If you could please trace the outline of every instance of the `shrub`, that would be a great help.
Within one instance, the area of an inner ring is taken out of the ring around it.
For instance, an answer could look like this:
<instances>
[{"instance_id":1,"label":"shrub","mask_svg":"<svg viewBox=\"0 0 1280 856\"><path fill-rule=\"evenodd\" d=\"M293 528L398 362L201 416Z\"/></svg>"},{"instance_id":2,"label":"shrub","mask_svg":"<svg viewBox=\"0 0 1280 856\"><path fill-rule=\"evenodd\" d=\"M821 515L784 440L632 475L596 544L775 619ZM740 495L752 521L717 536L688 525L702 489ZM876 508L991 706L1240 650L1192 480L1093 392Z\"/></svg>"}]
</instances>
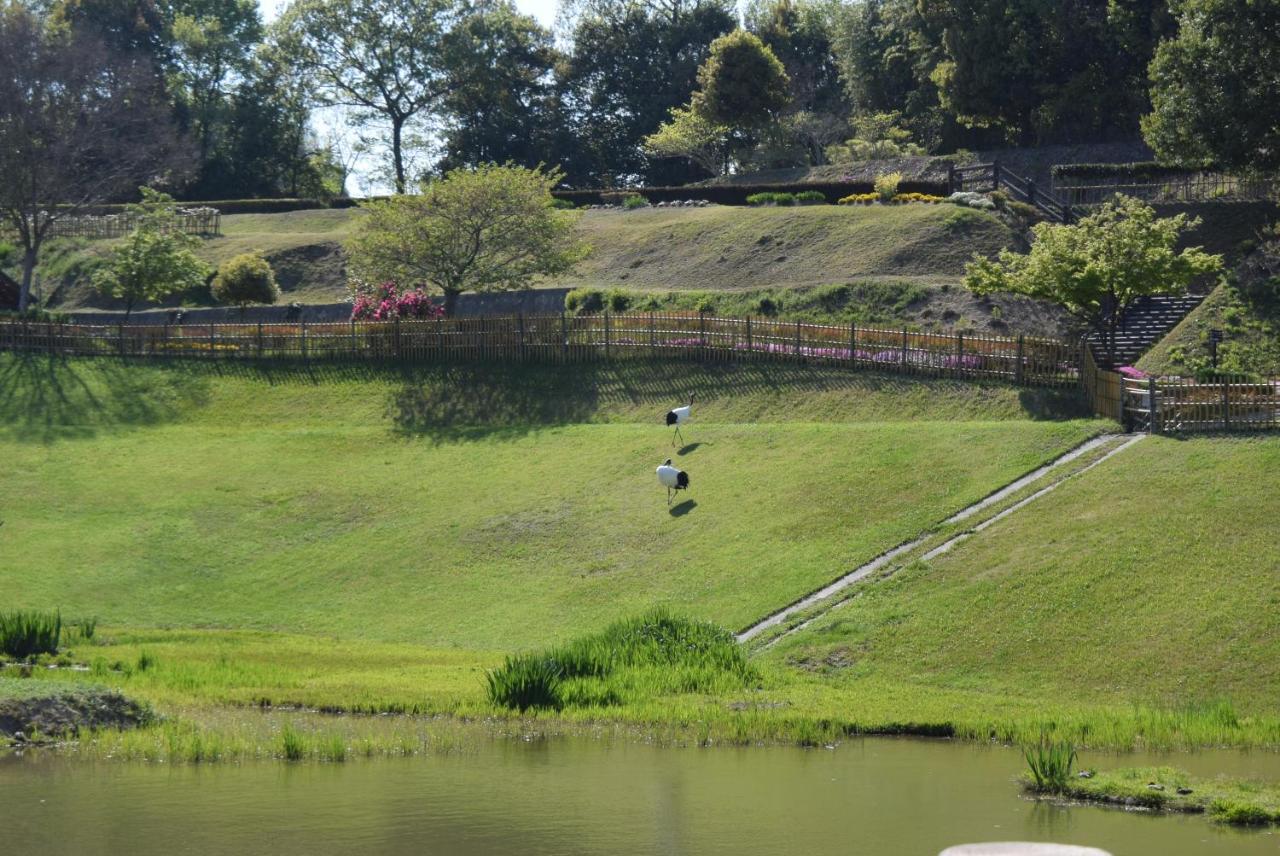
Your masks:
<instances>
[{"instance_id":1,"label":"shrub","mask_svg":"<svg viewBox=\"0 0 1280 856\"><path fill-rule=\"evenodd\" d=\"M779 308L777 302L768 296L764 296L756 300L753 306L754 313L766 316L773 316L777 314Z\"/></svg>"},{"instance_id":2,"label":"shrub","mask_svg":"<svg viewBox=\"0 0 1280 856\"><path fill-rule=\"evenodd\" d=\"M1016 215L1025 222L1030 224L1043 221L1045 218L1041 211L1033 205L1015 200L1007 200L1004 205L1006 210Z\"/></svg>"},{"instance_id":3,"label":"shrub","mask_svg":"<svg viewBox=\"0 0 1280 856\"><path fill-rule=\"evenodd\" d=\"M62 622L59 611L52 612L20 611L0 613L0 652L15 658L26 658L39 654L55 654L60 640Z\"/></svg>"},{"instance_id":4,"label":"shrub","mask_svg":"<svg viewBox=\"0 0 1280 856\"><path fill-rule=\"evenodd\" d=\"M886 202L892 200L898 193L903 177L899 171L878 176L875 180L874 185L875 191L881 200Z\"/></svg>"},{"instance_id":5,"label":"shrub","mask_svg":"<svg viewBox=\"0 0 1280 856\"><path fill-rule=\"evenodd\" d=\"M813 300L826 311L835 311L847 304L851 295L851 287L846 284L833 284L817 288L813 293Z\"/></svg>"},{"instance_id":6,"label":"shrub","mask_svg":"<svg viewBox=\"0 0 1280 856\"><path fill-rule=\"evenodd\" d=\"M627 199L638 195L631 191L601 191L598 195L602 203L606 205L620 206L624 204ZM562 196L556 198L566 198Z\"/></svg>"},{"instance_id":7,"label":"shrub","mask_svg":"<svg viewBox=\"0 0 1280 856\"><path fill-rule=\"evenodd\" d=\"M1039 743L1024 748L1024 755L1033 778L1036 791L1061 792L1068 783L1077 754L1073 745L1067 742L1050 741L1043 737Z\"/></svg>"},{"instance_id":8,"label":"shrub","mask_svg":"<svg viewBox=\"0 0 1280 856\"><path fill-rule=\"evenodd\" d=\"M627 210L633 210L649 206L648 201L642 196L638 194L631 194L626 197L622 203L623 208Z\"/></svg>"},{"instance_id":9,"label":"shrub","mask_svg":"<svg viewBox=\"0 0 1280 856\"><path fill-rule=\"evenodd\" d=\"M575 204L571 200L565 199L553 198L550 204L551 207L558 210L570 210L576 208Z\"/></svg>"},{"instance_id":10,"label":"shrub","mask_svg":"<svg viewBox=\"0 0 1280 856\"><path fill-rule=\"evenodd\" d=\"M1270 823L1274 818L1271 812L1260 806L1227 799L1218 798L1211 802L1209 808L1209 814L1215 821L1236 825L1262 825Z\"/></svg>"},{"instance_id":11,"label":"shrub","mask_svg":"<svg viewBox=\"0 0 1280 856\"><path fill-rule=\"evenodd\" d=\"M243 308L250 304L275 304L281 295L272 267L266 259L255 253L246 253L234 257L222 263L218 268L211 287L212 296L220 303L237 305Z\"/></svg>"},{"instance_id":12,"label":"shrub","mask_svg":"<svg viewBox=\"0 0 1280 856\"><path fill-rule=\"evenodd\" d=\"M859 193L849 195L839 199L838 204L844 205L853 204L870 204L878 200L879 196L875 193Z\"/></svg>"},{"instance_id":13,"label":"shrub","mask_svg":"<svg viewBox=\"0 0 1280 856\"><path fill-rule=\"evenodd\" d=\"M440 318L444 316L444 306L435 302L420 286L402 292L394 281L371 285L359 279L353 279L349 285L352 296L352 309L351 320L390 321L403 318L416 320Z\"/></svg>"},{"instance_id":14,"label":"shrub","mask_svg":"<svg viewBox=\"0 0 1280 856\"><path fill-rule=\"evenodd\" d=\"M567 293L565 299L565 307L567 311L577 314L588 314L602 311L604 304L604 294L600 289L578 288Z\"/></svg>"},{"instance_id":15,"label":"shrub","mask_svg":"<svg viewBox=\"0 0 1280 856\"><path fill-rule=\"evenodd\" d=\"M995 203L985 195L980 193L969 191L957 191L945 199L947 201L957 205L983 210L993 210L995 207Z\"/></svg>"},{"instance_id":16,"label":"shrub","mask_svg":"<svg viewBox=\"0 0 1280 856\"><path fill-rule=\"evenodd\" d=\"M812 190L807 190L795 194L795 200L800 203L825 203L827 199L826 195L820 191Z\"/></svg>"},{"instance_id":17,"label":"shrub","mask_svg":"<svg viewBox=\"0 0 1280 856\"><path fill-rule=\"evenodd\" d=\"M797 198L795 194L784 192L760 192L748 196L746 200L747 204L752 206L769 205L791 205L795 203Z\"/></svg>"},{"instance_id":18,"label":"shrub","mask_svg":"<svg viewBox=\"0 0 1280 856\"><path fill-rule=\"evenodd\" d=\"M563 705L561 690L563 670L559 662L545 655L508 656L501 668L486 672L486 681L489 700L495 705L523 712L531 708L560 709Z\"/></svg>"},{"instance_id":19,"label":"shrub","mask_svg":"<svg viewBox=\"0 0 1280 856\"><path fill-rule=\"evenodd\" d=\"M715 297L711 295L704 295L697 300L694 307L696 312L703 313L711 313L715 312L717 303Z\"/></svg>"},{"instance_id":20,"label":"shrub","mask_svg":"<svg viewBox=\"0 0 1280 856\"><path fill-rule=\"evenodd\" d=\"M610 311L615 312L624 312L631 306L631 295L620 289L613 289L608 292L606 300L607 305Z\"/></svg>"}]
</instances>

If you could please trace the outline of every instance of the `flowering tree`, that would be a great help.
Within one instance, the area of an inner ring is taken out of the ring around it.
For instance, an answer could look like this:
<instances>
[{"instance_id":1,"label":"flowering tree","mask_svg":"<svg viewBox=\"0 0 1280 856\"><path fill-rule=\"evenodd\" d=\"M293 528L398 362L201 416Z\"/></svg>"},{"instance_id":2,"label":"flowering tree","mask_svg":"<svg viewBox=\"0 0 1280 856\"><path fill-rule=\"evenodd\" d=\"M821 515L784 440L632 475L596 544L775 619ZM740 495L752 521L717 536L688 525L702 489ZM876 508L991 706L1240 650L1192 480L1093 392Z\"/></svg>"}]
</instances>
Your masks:
<instances>
[{"instance_id":1,"label":"flowering tree","mask_svg":"<svg viewBox=\"0 0 1280 856\"><path fill-rule=\"evenodd\" d=\"M355 280L351 285L352 297L352 320L368 320L383 321L401 319L431 319L444 317L444 307L431 299L420 286L401 291L395 282L389 281L374 285Z\"/></svg>"}]
</instances>

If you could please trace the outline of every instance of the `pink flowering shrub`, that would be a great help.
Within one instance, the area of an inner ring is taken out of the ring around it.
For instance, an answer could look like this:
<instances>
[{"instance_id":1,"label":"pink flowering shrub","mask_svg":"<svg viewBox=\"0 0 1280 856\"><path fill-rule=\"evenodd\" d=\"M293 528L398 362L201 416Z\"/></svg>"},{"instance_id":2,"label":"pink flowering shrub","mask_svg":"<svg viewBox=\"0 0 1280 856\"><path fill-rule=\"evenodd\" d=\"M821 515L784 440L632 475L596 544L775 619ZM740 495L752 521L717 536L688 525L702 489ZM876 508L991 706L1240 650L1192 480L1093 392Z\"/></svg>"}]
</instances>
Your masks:
<instances>
[{"instance_id":1,"label":"pink flowering shrub","mask_svg":"<svg viewBox=\"0 0 1280 856\"><path fill-rule=\"evenodd\" d=\"M358 282L352 284L352 320L389 321L399 319L433 319L443 317L444 313L443 305L437 303L418 286L407 290L401 291L395 282L388 281L375 285Z\"/></svg>"},{"instance_id":2,"label":"pink flowering shrub","mask_svg":"<svg viewBox=\"0 0 1280 856\"><path fill-rule=\"evenodd\" d=\"M1132 366L1121 366L1116 368L1116 372L1127 378L1136 379L1146 379L1150 377L1146 372Z\"/></svg>"}]
</instances>

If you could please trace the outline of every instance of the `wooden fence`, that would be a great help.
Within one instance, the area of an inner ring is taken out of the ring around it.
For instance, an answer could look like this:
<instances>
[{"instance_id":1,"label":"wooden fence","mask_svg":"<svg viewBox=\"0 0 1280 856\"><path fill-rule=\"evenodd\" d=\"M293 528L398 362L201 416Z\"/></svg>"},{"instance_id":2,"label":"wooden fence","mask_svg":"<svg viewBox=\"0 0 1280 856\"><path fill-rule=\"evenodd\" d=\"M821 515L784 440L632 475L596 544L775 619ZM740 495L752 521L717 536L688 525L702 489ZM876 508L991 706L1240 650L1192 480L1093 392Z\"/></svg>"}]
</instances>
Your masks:
<instances>
[{"instance_id":1,"label":"wooden fence","mask_svg":"<svg viewBox=\"0 0 1280 856\"><path fill-rule=\"evenodd\" d=\"M1190 172L1146 177L1114 176L1054 177L1051 192L1070 206L1091 206L1106 202L1118 193L1152 202L1256 201L1274 201L1280 198L1280 181L1274 177L1260 176L1249 177L1210 172Z\"/></svg>"},{"instance_id":2,"label":"wooden fence","mask_svg":"<svg viewBox=\"0 0 1280 856\"><path fill-rule=\"evenodd\" d=\"M939 334L767 320L650 313L605 315L525 315L421 321L260 324L96 325L64 323L0 322L0 350L70 355L163 356L216 359L395 360L409 361L486 360L566 363L644 357L714 361L767 359L839 364L912 374L1011 381L1022 385L1067 386L1079 384L1079 347L1044 339Z\"/></svg>"},{"instance_id":3,"label":"wooden fence","mask_svg":"<svg viewBox=\"0 0 1280 856\"><path fill-rule=\"evenodd\" d=\"M49 228L48 237L81 237L93 239L107 239L125 237L136 227L137 217L124 212L101 215L79 215L56 220ZM176 218L177 229L190 235L215 236L220 234L220 211L205 207L192 209L179 209ZM12 237L16 234L12 226L7 226L2 233L5 237Z\"/></svg>"},{"instance_id":4,"label":"wooden fence","mask_svg":"<svg viewBox=\"0 0 1280 856\"><path fill-rule=\"evenodd\" d=\"M1119 422L1125 422L1125 407L1123 385L1124 378L1117 372L1100 367L1095 360L1092 349L1087 342L1081 345L1081 382L1086 395L1096 415L1112 419Z\"/></svg>"}]
</instances>

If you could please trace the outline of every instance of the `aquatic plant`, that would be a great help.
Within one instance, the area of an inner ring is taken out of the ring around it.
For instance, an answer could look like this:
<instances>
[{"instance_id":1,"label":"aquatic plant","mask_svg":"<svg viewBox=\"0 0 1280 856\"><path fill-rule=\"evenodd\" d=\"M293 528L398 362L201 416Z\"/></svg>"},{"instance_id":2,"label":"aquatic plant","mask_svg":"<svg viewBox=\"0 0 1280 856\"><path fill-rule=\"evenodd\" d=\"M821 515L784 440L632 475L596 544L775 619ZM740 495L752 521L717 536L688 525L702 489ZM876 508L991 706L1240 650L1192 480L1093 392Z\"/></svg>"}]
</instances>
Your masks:
<instances>
[{"instance_id":1,"label":"aquatic plant","mask_svg":"<svg viewBox=\"0 0 1280 856\"><path fill-rule=\"evenodd\" d=\"M23 659L39 654L56 654L60 639L62 624L60 612L56 611L51 613L19 610L11 612L0 612L0 651L9 656Z\"/></svg>"},{"instance_id":2,"label":"aquatic plant","mask_svg":"<svg viewBox=\"0 0 1280 856\"><path fill-rule=\"evenodd\" d=\"M493 704L523 712L531 708L559 709L564 705L561 693L562 673L560 664L546 655L518 655L507 657L500 668L486 672L487 695Z\"/></svg>"},{"instance_id":3,"label":"aquatic plant","mask_svg":"<svg viewBox=\"0 0 1280 856\"><path fill-rule=\"evenodd\" d=\"M1024 747L1024 755L1031 773L1036 791L1060 793L1068 784L1077 755L1074 745L1068 742L1051 740L1043 737L1038 743Z\"/></svg>"},{"instance_id":4,"label":"aquatic plant","mask_svg":"<svg viewBox=\"0 0 1280 856\"><path fill-rule=\"evenodd\" d=\"M300 760L306 755L306 746L302 735L290 723L286 723L280 730L280 740L283 757L287 760L294 761Z\"/></svg>"}]
</instances>

